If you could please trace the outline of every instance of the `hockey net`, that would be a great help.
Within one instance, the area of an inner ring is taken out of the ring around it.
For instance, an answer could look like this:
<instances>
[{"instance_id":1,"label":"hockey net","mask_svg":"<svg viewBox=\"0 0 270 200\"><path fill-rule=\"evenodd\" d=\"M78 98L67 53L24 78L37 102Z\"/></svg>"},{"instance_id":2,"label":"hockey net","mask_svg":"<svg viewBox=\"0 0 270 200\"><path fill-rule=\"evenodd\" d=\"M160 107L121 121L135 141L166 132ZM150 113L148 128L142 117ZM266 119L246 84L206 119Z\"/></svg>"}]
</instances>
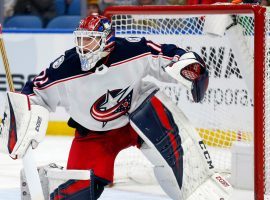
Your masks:
<instances>
[{"instance_id":1,"label":"hockey net","mask_svg":"<svg viewBox=\"0 0 270 200\"><path fill-rule=\"evenodd\" d=\"M270 196L270 145L269 104L270 100L269 81L269 33L269 11L260 6L242 5L209 5L207 6L162 6L150 7L112 7L106 10L105 14L111 17L117 37L144 37L158 43L173 43L184 49L197 52L202 57L206 64L210 74L209 89L201 103L195 104L189 91L179 85L156 82L161 88L184 112L195 127L201 137L208 146L216 171L231 174L231 149L234 142L239 141L254 146L255 180L256 195L261 198L265 194ZM116 164L118 169L116 173L117 181L127 181L124 179L132 179L138 182L152 182L154 178L151 172L151 164L134 147L121 153L117 159ZM224 31L214 35L207 33L206 22L207 18L218 19L228 15L232 20ZM253 77L255 73L255 81Z\"/></svg>"}]
</instances>

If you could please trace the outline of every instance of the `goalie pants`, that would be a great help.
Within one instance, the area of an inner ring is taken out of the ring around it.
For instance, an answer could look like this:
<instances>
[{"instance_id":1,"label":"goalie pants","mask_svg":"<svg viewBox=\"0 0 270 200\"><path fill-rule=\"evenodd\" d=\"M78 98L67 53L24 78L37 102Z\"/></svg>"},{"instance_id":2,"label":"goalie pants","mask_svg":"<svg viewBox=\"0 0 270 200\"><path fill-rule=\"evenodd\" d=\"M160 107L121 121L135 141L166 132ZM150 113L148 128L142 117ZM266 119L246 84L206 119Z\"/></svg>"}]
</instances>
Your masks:
<instances>
[{"instance_id":1,"label":"goalie pants","mask_svg":"<svg viewBox=\"0 0 270 200\"><path fill-rule=\"evenodd\" d=\"M105 185L113 182L114 166L115 159L120 151L131 146L139 145L139 138L136 132L132 128L129 124L125 126L117 129L102 132L98 131L91 131L85 136L80 135L78 131L75 132L75 137L73 140L70 151L67 165L67 169L80 169L85 170L92 169L94 173L95 179L99 185L95 188L102 188L101 191L95 191L95 193L101 193L95 196L99 196L102 192Z\"/></svg>"}]
</instances>

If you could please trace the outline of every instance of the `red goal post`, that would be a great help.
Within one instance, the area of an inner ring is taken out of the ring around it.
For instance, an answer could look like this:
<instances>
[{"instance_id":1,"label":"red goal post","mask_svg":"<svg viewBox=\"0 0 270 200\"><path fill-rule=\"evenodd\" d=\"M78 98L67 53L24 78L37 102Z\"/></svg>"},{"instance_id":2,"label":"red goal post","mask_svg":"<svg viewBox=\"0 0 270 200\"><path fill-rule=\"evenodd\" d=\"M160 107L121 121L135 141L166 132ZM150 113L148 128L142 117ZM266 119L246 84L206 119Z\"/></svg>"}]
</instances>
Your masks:
<instances>
[{"instance_id":1,"label":"red goal post","mask_svg":"<svg viewBox=\"0 0 270 200\"><path fill-rule=\"evenodd\" d=\"M240 79L248 79L254 89L254 94L249 94L254 103L251 106L251 119L253 124L249 130L252 134L251 139L243 139L249 142L254 141L254 183L255 199L260 200L268 198L264 195L269 195L270 181L270 163L269 159L270 155L270 128L268 127L269 119L269 102L270 104L269 81L269 36L270 32L269 27L269 14L266 8L256 5L200 5L196 6L120 6L110 7L105 10L105 15L116 21L112 23L116 29L116 35L121 37L130 36L142 36L146 35L146 37L155 40L167 41L170 37L175 39L174 35L179 36L183 33L183 37L192 37L197 34L203 35L201 26L203 26L206 14L214 16L222 14L227 15L241 16L241 24L243 28L243 36L251 43L250 58L254 57L254 65L249 67L253 68L253 73L246 75L250 77L243 77L243 70L247 66L241 66L240 57L238 60L239 53L235 52L233 48L227 47L229 54L228 60L232 59L236 59L233 65L240 68L239 74L235 75ZM217 70L211 73L209 77L215 77L215 82L220 72L225 68L229 68L226 72L224 80L234 81L235 77L230 79L231 75L230 70L234 70L231 62L220 69L216 68L225 62L219 59L226 49L220 47L218 52L213 50L209 57L203 57L203 48L197 53L201 54L210 69ZM222 137L227 138L229 135L229 141L223 139L213 146L220 148L230 148L234 140L241 140L246 135L244 130L236 128L228 132L227 130L217 131L217 127L214 131L210 131L210 136ZM237 103L237 95L241 89L230 90L230 89L223 90L223 97L226 93L225 99L230 97ZM231 105L229 100L227 100L228 107L223 106L224 110L220 111L226 116L226 108L231 109L237 108L239 104ZM188 30L184 34L182 30L187 23ZM190 21L194 22L194 18L197 24L195 25L189 25ZM219 90L214 90L211 91L217 96ZM248 19L251 19L248 25L243 25ZM204 133L209 132L207 128L203 127ZM209 41L202 41L201 47ZM248 120L243 122L244 126L248 124ZM210 102L210 98L201 104L203 106L206 101ZM188 15L193 16L187 21ZM163 30L157 30L159 25ZM237 115L241 116L240 109ZM213 62L215 67L210 66ZM217 106L225 102L225 100L221 103L216 105ZM210 117L206 114L204 118ZM239 41L232 41L233 44ZM232 122L227 123L233 126ZM174 17L179 15L179 19ZM191 45L187 47L193 49ZM235 121L236 124L242 122ZM239 139L234 139L235 135ZM237 74L235 69L233 73ZM215 124L216 122L210 123L208 124ZM163 20L163 24L159 23ZM250 32L246 30L250 28ZM212 141L216 141L215 137ZM162 20L158 18L161 16ZM199 129L202 127L195 127ZM165 30L173 28L167 31Z\"/></svg>"}]
</instances>

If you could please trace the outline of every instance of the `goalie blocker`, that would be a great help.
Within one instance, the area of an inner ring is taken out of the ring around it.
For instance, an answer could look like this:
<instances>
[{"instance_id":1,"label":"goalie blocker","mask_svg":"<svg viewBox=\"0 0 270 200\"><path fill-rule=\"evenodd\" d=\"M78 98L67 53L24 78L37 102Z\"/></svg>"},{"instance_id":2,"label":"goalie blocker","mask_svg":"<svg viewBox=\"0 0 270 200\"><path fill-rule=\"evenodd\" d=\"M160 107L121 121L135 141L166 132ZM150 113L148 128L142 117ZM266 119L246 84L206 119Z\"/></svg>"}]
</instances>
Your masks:
<instances>
[{"instance_id":1,"label":"goalie blocker","mask_svg":"<svg viewBox=\"0 0 270 200\"><path fill-rule=\"evenodd\" d=\"M45 136L48 123L49 115L49 111L45 108L41 106L37 105L31 105L28 96L23 94L11 92L7 92L6 101L4 112L2 120L0 127L0 140L2 144L0 148L1 152L9 154L14 159L23 157L30 144L34 148L36 148L39 142L43 140Z\"/></svg>"},{"instance_id":2,"label":"goalie blocker","mask_svg":"<svg viewBox=\"0 0 270 200\"><path fill-rule=\"evenodd\" d=\"M176 105L174 105L161 91L156 91L134 112L130 115L131 125L138 134L144 141L142 145L141 150L154 166L154 173L160 185L167 194L174 200L195 199L205 199L209 200L224 199L229 199L232 189L231 184L220 175L214 173L211 158L203 142L193 127L185 116Z\"/></svg>"}]
</instances>

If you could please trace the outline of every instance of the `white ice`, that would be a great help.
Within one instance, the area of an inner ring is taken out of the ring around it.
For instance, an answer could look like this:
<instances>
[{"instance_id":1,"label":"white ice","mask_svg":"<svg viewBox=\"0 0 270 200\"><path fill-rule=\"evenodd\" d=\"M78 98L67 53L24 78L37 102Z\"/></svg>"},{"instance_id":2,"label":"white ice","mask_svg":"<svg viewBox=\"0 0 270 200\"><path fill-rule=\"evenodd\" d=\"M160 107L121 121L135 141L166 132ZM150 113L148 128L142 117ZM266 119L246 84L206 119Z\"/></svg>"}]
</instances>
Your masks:
<instances>
[{"instance_id":1,"label":"white ice","mask_svg":"<svg viewBox=\"0 0 270 200\"><path fill-rule=\"evenodd\" d=\"M159 186L153 185L119 185L111 188L106 188L100 199L101 200L165 200L169 200L169 199ZM0 153L0 200L20 200L20 186L19 173L22 166L21 160L13 160L8 156ZM48 165L51 161L64 166L67 160L68 154L72 139L71 137L46 137L45 141L41 143L35 151L36 159L38 165ZM245 191L235 190L233 195L232 200L254 200L252 191Z\"/></svg>"}]
</instances>

